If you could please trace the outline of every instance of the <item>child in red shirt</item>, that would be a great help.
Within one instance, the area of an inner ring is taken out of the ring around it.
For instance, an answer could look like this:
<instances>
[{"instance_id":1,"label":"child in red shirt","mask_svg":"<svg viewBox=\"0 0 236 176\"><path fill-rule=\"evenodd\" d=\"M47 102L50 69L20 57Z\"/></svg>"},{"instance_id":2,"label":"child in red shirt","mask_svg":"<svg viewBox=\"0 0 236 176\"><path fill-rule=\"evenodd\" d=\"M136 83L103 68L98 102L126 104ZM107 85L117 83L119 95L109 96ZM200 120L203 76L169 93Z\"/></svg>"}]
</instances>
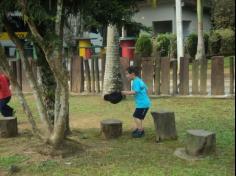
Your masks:
<instances>
[{"instance_id":1,"label":"child in red shirt","mask_svg":"<svg viewBox=\"0 0 236 176\"><path fill-rule=\"evenodd\" d=\"M7 76L0 72L0 113L5 117L11 117L13 114L13 109L9 106L7 105L11 98L11 91L9 87L10 86L10 82Z\"/></svg>"}]
</instances>

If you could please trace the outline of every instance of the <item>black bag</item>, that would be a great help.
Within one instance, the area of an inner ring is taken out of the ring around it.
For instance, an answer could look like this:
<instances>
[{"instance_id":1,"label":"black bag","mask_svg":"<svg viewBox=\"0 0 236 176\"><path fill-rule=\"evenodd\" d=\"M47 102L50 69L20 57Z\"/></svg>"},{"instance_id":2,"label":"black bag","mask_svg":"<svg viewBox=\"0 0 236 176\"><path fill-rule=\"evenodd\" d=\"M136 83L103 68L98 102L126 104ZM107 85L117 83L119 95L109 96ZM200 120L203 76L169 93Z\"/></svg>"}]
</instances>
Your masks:
<instances>
[{"instance_id":1,"label":"black bag","mask_svg":"<svg viewBox=\"0 0 236 176\"><path fill-rule=\"evenodd\" d=\"M121 92L112 92L112 93L104 95L104 100L107 101L111 102L112 104L116 104L120 102L123 98L123 94L122 96Z\"/></svg>"}]
</instances>

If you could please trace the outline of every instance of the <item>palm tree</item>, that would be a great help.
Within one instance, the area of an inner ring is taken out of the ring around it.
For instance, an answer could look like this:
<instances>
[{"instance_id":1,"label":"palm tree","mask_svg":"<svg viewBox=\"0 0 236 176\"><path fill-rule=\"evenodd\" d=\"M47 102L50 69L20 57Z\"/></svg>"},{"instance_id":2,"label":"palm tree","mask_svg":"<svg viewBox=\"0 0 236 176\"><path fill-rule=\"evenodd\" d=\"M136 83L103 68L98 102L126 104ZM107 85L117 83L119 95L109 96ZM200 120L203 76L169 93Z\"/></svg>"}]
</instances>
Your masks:
<instances>
[{"instance_id":1,"label":"palm tree","mask_svg":"<svg viewBox=\"0 0 236 176\"><path fill-rule=\"evenodd\" d=\"M197 52L195 58L195 59L200 61L200 93L202 94L206 94L207 84L207 62L205 54L204 38L203 25L203 1L201 0L197 0L197 8L198 26L198 39Z\"/></svg>"},{"instance_id":2,"label":"palm tree","mask_svg":"<svg viewBox=\"0 0 236 176\"><path fill-rule=\"evenodd\" d=\"M110 24L107 29L107 42L106 55L106 59L105 74L104 79L103 94L112 93L110 92L119 91L122 89L122 84L120 70L120 65L119 46L119 36L118 31L116 26Z\"/></svg>"},{"instance_id":3,"label":"palm tree","mask_svg":"<svg viewBox=\"0 0 236 176\"><path fill-rule=\"evenodd\" d=\"M203 4L202 0L197 0L197 11L198 27L198 39L197 52L195 58L197 60L205 59L205 49L204 42L203 21Z\"/></svg>"}]
</instances>

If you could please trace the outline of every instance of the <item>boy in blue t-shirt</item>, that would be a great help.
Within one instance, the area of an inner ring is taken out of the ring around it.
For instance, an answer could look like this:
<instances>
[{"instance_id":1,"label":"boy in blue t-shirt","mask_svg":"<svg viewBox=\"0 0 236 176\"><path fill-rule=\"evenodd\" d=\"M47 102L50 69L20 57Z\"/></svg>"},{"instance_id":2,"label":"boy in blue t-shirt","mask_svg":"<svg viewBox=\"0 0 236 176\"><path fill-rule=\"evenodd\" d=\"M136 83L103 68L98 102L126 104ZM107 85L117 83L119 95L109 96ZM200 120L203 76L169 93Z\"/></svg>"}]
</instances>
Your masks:
<instances>
[{"instance_id":1,"label":"boy in blue t-shirt","mask_svg":"<svg viewBox=\"0 0 236 176\"><path fill-rule=\"evenodd\" d=\"M136 107L135 111L133 115L135 124L136 124L136 129L132 132L132 136L136 138L143 137L144 135L143 121L151 104L147 91L148 89L146 85L141 78L138 77L139 73L139 69L137 67L131 66L127 68L127 72L126 76L128 79L133 81L132 84L132 90L130 91L122 91L121 93L124 95L134 95L135 103Z\"/></svg>"}]
</instances>

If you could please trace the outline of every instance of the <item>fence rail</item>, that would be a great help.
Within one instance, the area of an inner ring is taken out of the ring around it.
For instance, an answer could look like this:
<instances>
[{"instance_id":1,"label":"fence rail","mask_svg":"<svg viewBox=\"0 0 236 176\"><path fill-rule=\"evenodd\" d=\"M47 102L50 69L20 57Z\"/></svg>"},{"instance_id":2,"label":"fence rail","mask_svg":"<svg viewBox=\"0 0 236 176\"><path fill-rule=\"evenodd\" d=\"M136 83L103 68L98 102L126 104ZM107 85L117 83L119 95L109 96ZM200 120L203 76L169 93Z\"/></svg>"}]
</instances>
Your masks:
<instances>
[{"instance_id":1,"label":"fence rail","mask_svg":"<svg viewBox=\"0 0 236 176\"><path fill-rule=\"evenodd\" d=\"M202 94L215 95L229 95L235 94L235 57L230 57L229 66L225 70L224 63L224 57L216 56L211 58L209 66L207 61L203 62L197 61L190 62L189 58L183 56L180 60L180 69L177 68L177 60L175 59L154 57L142 58L136 54L134 61L131 61L125 58L121 58L121 73L123 81L123 85L124 89L131 89L131 83L126 78L124 73L126 68L131 65L136 65L142 67L141 76L148 86L150 95L198 95ZM105 54L100 56L95 56L90 59L84 59L78 56L74 56L71 60L70 67L70 91L76 93L88 92L95 93L100 93L102 89L105 69L105 62L106 58ZM16 61L11 61L11 65L16 77L24 92L31 92L32 90L29 85L20 61L20 60ZM31 60L31 67L37 70L37 65Z\"/></svg>"}]
</instances>

